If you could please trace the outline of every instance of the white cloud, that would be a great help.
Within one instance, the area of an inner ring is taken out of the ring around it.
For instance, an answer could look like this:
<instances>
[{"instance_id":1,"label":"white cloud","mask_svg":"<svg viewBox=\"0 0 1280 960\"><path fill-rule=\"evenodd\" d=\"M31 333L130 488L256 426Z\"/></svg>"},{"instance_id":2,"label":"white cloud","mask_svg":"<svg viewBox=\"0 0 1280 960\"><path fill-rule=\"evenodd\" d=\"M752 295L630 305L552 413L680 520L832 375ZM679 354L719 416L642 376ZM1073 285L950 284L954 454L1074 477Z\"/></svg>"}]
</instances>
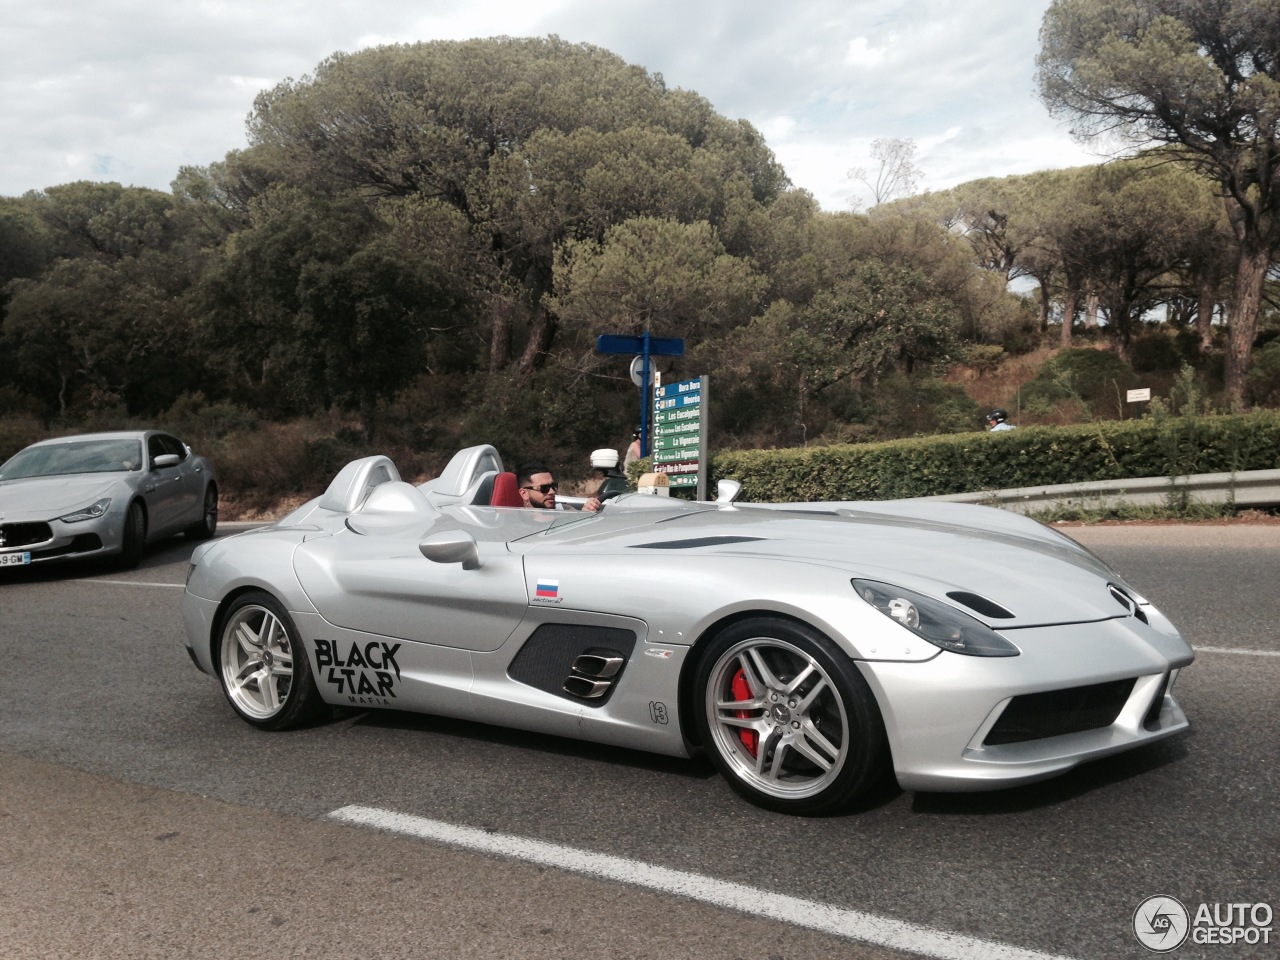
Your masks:
<instances>
[{"instance_id":1,"label":"white cloud","mask_svg":"<svg viewBox=\"0 0 1280 960\"><path fill-rule=\"evenodd\" d=\"M845 64L855 67L877 67L887 59L886 52L883 48L873 47L866 37L860 36L850 41L844 60Z\"/></svg>"},{"instance_id":2,"label":"white cloud","mask_svg":"<svg viewBox=\"0 0 1280 960\"><path fill-rule=\"evenodd\" d=\"M598 45L664 76L670 86L698 91L722 114L749 119L763 133L795 184L813 192L826 209L848 209L857 192L848 168L870 165L869 144L878 137L914 138L926 188L1090 160L1032 97L1039 22L1049 0L814 0L784 7L771 0L617 0L544 0L536 5L512 0L275 0L267 4L245 0L0 0L7 47L0 66L0 194L12 195L78 179L108 179L166 189L181 165L206 165L245 145L244 121L257 93L287 78L307 75L329 54L385 43L492 36L547 36Z\"/></svg>"}]
</instances>

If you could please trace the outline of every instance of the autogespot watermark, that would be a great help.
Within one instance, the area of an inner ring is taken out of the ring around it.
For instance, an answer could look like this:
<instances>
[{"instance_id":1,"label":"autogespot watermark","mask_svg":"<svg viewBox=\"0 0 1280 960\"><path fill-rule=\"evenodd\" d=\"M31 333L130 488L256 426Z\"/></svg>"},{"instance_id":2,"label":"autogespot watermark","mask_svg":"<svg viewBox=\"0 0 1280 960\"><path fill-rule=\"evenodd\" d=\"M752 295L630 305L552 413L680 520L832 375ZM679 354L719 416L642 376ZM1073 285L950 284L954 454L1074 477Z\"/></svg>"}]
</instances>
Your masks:
<instances>
[{"instance_id":1,"label":"autogespot watermark","mask_svg":"<svg viewBox=\"0 0 1280 960\"><path fill-rule=\"evenodd\" d=\"M1176 898L1163 895L1149 897L1140 903L1133 915L1133 930L1139 942L1151 952L1168 953L1177 949L1189 939L1195 944L1254 945L1271 943L1273 910L1269 903L1200 903L1193 914Z\"/></svg>"}]
</instances>

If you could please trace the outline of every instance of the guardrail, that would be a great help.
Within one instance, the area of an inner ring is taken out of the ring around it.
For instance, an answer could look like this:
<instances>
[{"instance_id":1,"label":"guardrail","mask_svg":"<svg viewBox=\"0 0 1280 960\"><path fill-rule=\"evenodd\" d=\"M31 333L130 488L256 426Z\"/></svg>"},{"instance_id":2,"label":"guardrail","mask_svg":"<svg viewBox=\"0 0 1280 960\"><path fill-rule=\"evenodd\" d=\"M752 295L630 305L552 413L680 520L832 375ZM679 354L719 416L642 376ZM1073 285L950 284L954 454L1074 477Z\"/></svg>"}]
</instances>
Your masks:
<instances>
[{"instance_id":1,"label":"guardrail","mask_svg":"<svg viewBox=\"0 0 1280 960\"><path fill-rule=\"evenodd\" d=\"M976 503L995 506L1027 514L1067 507L1103 509L1125 505L1137 506L1160 505L1185 495L1195 502L1214 504L1233 504L1238 507L1268 508L1280 505L1280 469L1255 471L1101 481L1089 483L1052 485L914 498L919 500Z\"/></svg>"}]
</instances>

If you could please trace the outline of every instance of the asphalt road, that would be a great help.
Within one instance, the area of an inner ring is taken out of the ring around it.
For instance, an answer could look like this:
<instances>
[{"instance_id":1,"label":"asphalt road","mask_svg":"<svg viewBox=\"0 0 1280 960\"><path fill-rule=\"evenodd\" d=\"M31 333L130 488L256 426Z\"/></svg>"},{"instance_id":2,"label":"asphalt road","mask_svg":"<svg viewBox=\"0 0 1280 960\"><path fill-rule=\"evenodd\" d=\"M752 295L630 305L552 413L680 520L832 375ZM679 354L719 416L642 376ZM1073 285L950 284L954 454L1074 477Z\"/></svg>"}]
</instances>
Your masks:
<instances>
[{"instance_id":1,"label":"asphalt road","mask_svg":"<svg viewBox=\"0 0 1280 960\"><path fill-rule=\"evenodd\" d=\"M1176 691L1194 726L1190 734L1023 789L967 795L895 793L856 815L808 820L766 813L739 800L704 762L675 760L442 719L391 713L356 714L305 731L264 735L236 720L213 679L196 672L180 644L179 599L190 547L179 539L151 552L139 571L8 571L0 595L0 958L343 957L885 958L906 954L675 895L335 822L330 813L356 804L630 861L656 875L664 868L763 892L759 898L893 920L955 941L955 956L998 957L1001 943L1024 951L1078 958L1149 957L1132 932L1133 911L1149 896L1172 895L1188 906L1266 903L1280 912L1280 782L1276 745L1280 740L1280 526L1069 528L1166 612L1200 651ZM1184 944L1177 958L1280 957L1280 921L1273 921L1271 944Z\"/></svg>"}]
</instances>

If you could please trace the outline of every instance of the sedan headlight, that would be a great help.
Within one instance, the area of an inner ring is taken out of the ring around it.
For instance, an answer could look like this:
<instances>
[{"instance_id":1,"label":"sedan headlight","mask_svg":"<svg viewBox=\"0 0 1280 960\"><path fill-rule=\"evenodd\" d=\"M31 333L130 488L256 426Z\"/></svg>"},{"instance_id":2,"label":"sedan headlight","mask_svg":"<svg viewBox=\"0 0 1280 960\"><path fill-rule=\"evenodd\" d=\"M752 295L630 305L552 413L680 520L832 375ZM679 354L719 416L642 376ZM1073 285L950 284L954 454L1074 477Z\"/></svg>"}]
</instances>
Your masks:
<instances>
[{"instance_id":1,"label":"sedan headlight","mask_svg":"<svg viewBox=\"0 0 1280 960\"><path fill-rule=\"evenodd\" d=\"M105 515L111 503L111 498L103 498L90 506L59 518L63 522L71 523L99 518Z\"/></svg>"},{"instance_id":2,"label":"sedan headlight","mask_svg":"<svg viewBox=\"0 0 1280 960\"><path fill-rule=\"evenodd\" d=\"M851 581L859 596L882 613L931 644L945 650L970 656L999 657L1017 656L1020 652L1018 648L986 625L951 606L918 593L885 583L856 579Z\"/></svg>"}]
</instances>

